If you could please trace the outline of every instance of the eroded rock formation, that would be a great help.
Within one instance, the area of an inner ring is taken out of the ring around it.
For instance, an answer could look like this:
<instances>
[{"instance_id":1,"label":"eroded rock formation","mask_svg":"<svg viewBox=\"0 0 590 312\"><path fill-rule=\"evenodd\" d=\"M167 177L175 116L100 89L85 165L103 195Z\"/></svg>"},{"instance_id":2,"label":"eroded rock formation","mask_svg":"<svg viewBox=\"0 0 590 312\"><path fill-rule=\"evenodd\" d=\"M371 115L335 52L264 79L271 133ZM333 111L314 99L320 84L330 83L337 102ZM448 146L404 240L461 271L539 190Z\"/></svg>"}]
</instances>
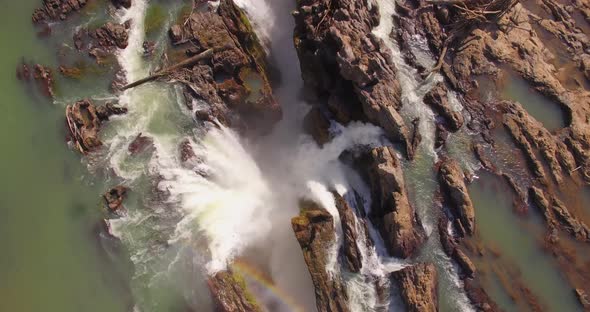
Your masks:
<instances>
[{"instance_id":1,"label":"eroded rock formation","mask_svg":"<svg viewBox=\"0 0 590 312\"><path fill-rule=\"evenodd\" d=\"M179 48L187 48L186 52L193 55L209 49L219 49L207 63L196 65L189 69L181 71L174 75L175 79L185 84L189 107L193 99L206 101L209 105L207 109L198 111L198 117L207 120L217 119L222 123L235 128L266 132L282 117L282 112L273 95L267 71L266 54L243 12L230 0L221 0L217 12L207 9L194 11L183 24L172 26L169 32L172 43Z\"/></svg>"},{"instance_id":2,"label":"eroded rock formation","mask_svg":"<svg viewBox=\"0 0 590 312\"><path fill-rule=\"evenodd\" d=\"M394 150L390 147L379 147L370 151L365 162L366 169L372 194L373 204L371 211L371 216L380 230L381 234L390 253L397 257L407 258L417 251L424 239L424 232L415 212L409 201L400 160L398 159Z\"/></svg>"},{"instance_id":3,"label":"eroded rock formation","mask_svg":"<svg viewBox=\"0 0 590 312\"><path fill-rule=\"evenodd\" d=\"M37 24L44 22L49 22L55 20L64 20L73 12L78 11L87 4L88 0L43 0L43 5L35 10L32 16L32 21Z\"/></svg>"},{"instance_id":4,"label":"eroded rock formation","mask_svg":"<svg viewBox=\"0 0 590 312\"><path fill-rule=\"evenodd\" d=\"M411 312L434 312L438 311L438 293L437 289L438 283L438 276L435 265L429 263L422 263L409 266L391 274L393 278L396 281L401 292L401 296L407 310Z\"/></svg>"},{"instance_id":5,"label":"eroded rock formation","mask_svg":"<svg viewBox=\"0 0 590 312\"><path fill-rule=\"evenodd\" d=\"M127 109L112 105L107 105L103 108L97 108L89 99L77 101L74 105L68 105L65 112L66 118L66 123L68 127L70 139L78 151L84 154L94 151L103 145L99 137L99 132L103 121L107 121L110 116L122 114L127 113Z\"/></svg>"},{"instance_id":6,"label":"eroded rock formation","mask_svg":"<svg viewBox=\"0 0 590 312\"><path fill-rule=\"evenodd\" d=\"M316 301L316 305L319 312L330 312L334 311L343 312L351 311L347 304L347 297L343 283L338 276L334 276L327 271L328 264L331 262L331 249L334 248L335 240L334 218L327 211L316 204L312 202L303 202L301 205L301 211L300 215L292 219L292 226L296 237L302 249L304 258L309 270L315 291Z\"/></svg>"},{"instance_id":7,"label":"eroded rock formation","mask_svg":"<svg viewBox=\"0 0 590 312\"><path fill-rule=\"evenodd\" d=\"M452 159L447 159L442 162L439 171L439 179L443 190L447 197L448 197L451 208L457 216L460 223L468 235L473 235L475 231L475 211L465 183L465 177L463 171L458 163Z\"/></svg>"},{"instance_id":8,"label":"eroded rock formation","mask_svg":"<svg viewBox=\"0 0 590 312\"><path fill-rule=\"evenodd\" d=\"M299 57L303 78L306 86L316 92L320 100L317 104L325 106L332 114L334 119L345 124L352 120L366 120L382 127L389 138L406 144L408 158L412 156L411 139L409 131L398 111L401 107L401 89L396 77L396 70L389 51L380 40L372 32L379 22L378 7L368 0L323 0L319 1L302 0L297 2L297 9L294 13L296 23L295 36L295 44Z\"/></svg>"},{"instance_id":9,"label":"eroded rock formation","mask_svg":"<svg viewBox=\"0 0 590 312\"><path fill-rule=\"evenodd\" d=\"M262 311L256 302L252 294L250 294L243 279L238 273L230 271L221 271L210 277L207 282L208 286L213 298L215 311L220 312L236 312L247 311L258 312Z\"/></svg>"}]
</instances>

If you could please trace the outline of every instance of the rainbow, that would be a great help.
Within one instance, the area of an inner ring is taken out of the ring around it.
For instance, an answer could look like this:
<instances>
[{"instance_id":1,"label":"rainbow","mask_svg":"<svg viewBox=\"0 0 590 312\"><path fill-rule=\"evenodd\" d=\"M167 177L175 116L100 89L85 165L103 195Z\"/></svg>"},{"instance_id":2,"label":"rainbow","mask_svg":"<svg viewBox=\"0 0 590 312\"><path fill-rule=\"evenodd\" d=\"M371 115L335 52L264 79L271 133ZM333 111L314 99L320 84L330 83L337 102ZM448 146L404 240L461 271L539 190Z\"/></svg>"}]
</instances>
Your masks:
<instances>
[{"instance_id":1,"label":"rainbow","mask_svg":"<svg viewBox=\"0 0 590 312\"><path fill-rule=\"evenodd\" d=\"M306 310L299 305L291 295L275 285L273 281L264 273L252 265L246 262L242 259L237 259L230 266L232 270L244 276L247 280L255 282L258 285L263 287L271 293L274 297L278 299L293 312L303 312Z\"/></svg>"}]
</instances>

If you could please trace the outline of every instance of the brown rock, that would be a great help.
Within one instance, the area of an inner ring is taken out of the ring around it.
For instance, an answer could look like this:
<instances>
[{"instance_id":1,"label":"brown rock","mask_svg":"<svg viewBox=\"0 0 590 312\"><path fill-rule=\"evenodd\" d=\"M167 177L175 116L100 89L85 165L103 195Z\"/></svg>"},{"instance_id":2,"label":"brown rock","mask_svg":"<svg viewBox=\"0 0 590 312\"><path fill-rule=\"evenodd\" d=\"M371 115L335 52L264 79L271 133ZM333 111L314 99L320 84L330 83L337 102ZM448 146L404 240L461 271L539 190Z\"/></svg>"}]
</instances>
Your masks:
<instances>
[{"instance_id":1,"label":"brown rock","mask_svg":"<svg viewBox=\"0 0 590 312\"><path fill-rule=\"evenodd\" d=\"M150 137L144 136L140 132L133 141L129 144L128 149L129 153L133 156L140 154L151 148L153 148L153 139Z\"/></svg>"},{"instance_id":2,"label":"brown rock","mask_svg":"<svg viewBox=\"0 0 590 312\"><path fill-rule=\"evenodd\" d=\"M124 186L116 186L104 194L103 197L109 209L113 212L114 212L120 209L125 198L128 190L128 188Z\"/></svg>"},{"instance_id":3,"label":"brown rock","mask_svg":"<svg viewBox=\"0 0 590 312\"><path fill-rule=\"evenodd\" d=\"M66 108L66 120L71 140L79 151L84 154L94 151L103 145L99 138L99 132L101 125L101 120L98 116L96 108L92 102L86 99L77 102L73 105L68 105Z\"/></svg>"},{"instance_id":4,"label":"brown rock","mask_svg":"<svg viewBox=\"0 0 590 312\"><path fill-rule=\"evenodd\" d=\"M225 125L264 134L282 117L282 111L273 95L268 76L265 51L258 40L243 11L230 0L221 0L218 10L194 11L183 25L175 25L170 28L169 34L173 44L181 46L187 42L191 41L190 53L200 53L209 48L221 49L213 54L209 63L195 66L192 71L178 72L188 91L187 95L204 100L212 107L206 112L208 119L217 119Z\"/></svg>"},{"instance_id":5,"label":"brown rock","mask_svg":"<svg viewBox=\"0 0 590 312\"><path fill-rule=\"evenodd\" d=\"M258 312L262 311L249 292L243 279L237 272L227 271L221 271L210 277L207 282L210 291L213 299L215 312L236 312L247 311Z\"/></svg>"},{"instance_id":6,"label":"brown rock","mask_svg":"<svg viewBox=\"0 0 590 312\"><path fill-rule=\"evenodd\" d=\"M126 48L128 44L128 29L122 24L118 24L110 22L107 22L104 26L100 27L90 34L92 38L96 40L96 44L101 47L107 49L112 49L116 47L120 49Z\"/></svg>"},{"instance_id":7,"label":"brown rock","mask_svg":"<svg viewBox=\"0 0 590 312\"><path fill-rule=\"evenodd\" d=\"M100 120L101 121L108 121L111 116L116 115L122 115L127 113L128 109L124 107L119 106L109 102L102 106L98 106L96 109L97 116Z\"/></svg>"},{"instance_id":8,"label":"brown rock","mask_svg":"<svg viewBox=\"0 0 590 312\"><path fill-rule=\"evenodd\" d=\"M43 0L43 4L42 7L35 9L32 18L33 23L38 24L42 22L47 22L55 20L65 20L73 11L78 11L87 4L87 0Z\"/></svg>"},{"instance_id":9,"label":"brown rock","mask_svg":"<svg viewBox=\"0 0 590 312\"><path fill-rule=\"evenodd\" d=\"M465 228L467 234L472 236L475 231L475 211L465 183L465 177L463 171L458 163L452 159L445 159L440 167L439 174L439 180L444 193L450 201L450 205L458 217Z\"/></svg>"},{"instance_id":10,"label":"brown rock","mask_svg":"<svg viewBox=\"0 0 590 312\"><path fill-rule=\"evenodd\" d=\"M34 72L33 76L38 83L42 91L45 96L53 98L54 94L53 87L54 83L52 71L49 68L39 64L36 64L34 68Z\"/></svg>"},{"instance_id":11,"label":"brown rock","mask_svg":"<svg viewBox=\"0 0 590 312\"><path fill-rule=\"evenodd\" d=\"M570 213L566 206L558 199L554 197L551 200L547 199L545 192L539 188L534 186L529 189L530 196L536 205L541 211L550 229L557 228L561 228L577 240L584 242L590 242L590 228L582 221L578 219Z\"/></svg>"},{"instance_id":12,"label":"brown rock","mask_svg":"<svg viewBox=\"0 0 590 312\"><path fill-rule=\"evenodd\" d=\"M319 312L329 312L333 311L346 312L350 311L347 304L347 296L344 289L344 285L339 276L334 276L326 270L329 260L330 254L330 250L335 243L335 231L333 222L333 218L329 213L312 202L302 202L301 212L299 216L292 219L291 223L297 239L302 249L304 258L309 270L315 290L316 300L316 305Z\"/></svg>"},{"instance_id":13,"label":"brown rock","mask_svg":"<svg viewBox=\"0 0 590 312\"><path fill-rule=\"evenodd\" d=\"M410 204L407 193L400 161L397 158L393 149L389 147L379 147L372 150L368 156L367 167L369 182L372 192L373 203L372 212L373 217L379 225L382 236L389 251L393 256L407 258L416 252L424 240L424 231L415 213L414 209Z\"/></svg>"},{"instance_id":14,"label":"brown rock","mask_svg":"<svg viewBox=\"0 0 590 312\"><path fill-rule=\"evenodd\" d=\"M401 292L402 299L408 311L413 312L425 312L429 311L434 312L438 311L438 303L437 290L438 276L435 265L429 263L420 263L392 273L392 277L397 283Z\"/></svg>"},{"instance_id":15,"label":"brown rock","mask_svg":"<svg viewBox=\"0 0 590 312\"><path fill-rule=\"evenodd\" d=\"M314 106L308 113L305 117L304 122L304 127L307 133L311 134L314 139L318 145L322 146L331 140L330 134L329 132L330 122L328 118L324 116L320 109Z\"/></svg>"},{"instance_id":16,"label":"brown rock","mask_svg":"<svg viewBox=\"0 0 590 312\"><path fill-rule=\"evenodd\" d=\"M359 273L362 266L362 256L357 244L358 238L358 233L357 231L354 212L343 197L336 192L332 192L340 218L344 237L342 246L340 252L343 255L345 267L351 272Z\"/></svg>"},{"instance_id":17,"label":"brown rock","mask_svg":"<svg viewBox=\"0 0 590 312\"><path fill-rule=\"evenodd\" d=\"M358 1L352 0L331 1L327 0L304 0L298 2L297 10L294 14L296 23L295 36L295 44L299 57L304 83L319 95L327 95L328 106L339 122L346 123L351 114L341 114L341 112L362 111L361 116L351 116L360 119L365 119L383 128L387 136L392 140L401 142L409 146L411 138L403 119L397 111L401 106L401 89L396 77L396 70L387 49L383 47L383 42L372 34L372 30L379 24L379 14L376 6L365 0ZM344 109L333 109L340 103L344 105ZM341 102L333 99L347 99Z\"/></svg>"},{"instance_id":18,"label":"brown rock","mask_svg":"<svg viewBox=\"0 0 590 312\"><path fill-rule=\"evenodd\" d=\"M462 252L459 248L455 248L453 254L453 258L458 264L461 268L462 270L468 277L473 278L476 272L476 267L466 254Z\"/></svg>"},{"instance_id":19,"label":"brown rock","mask_svg":"<svg viewBox=\"0 0 590 312\"><path fill-rule=\"evenodd\" d=\"M445 119L447 124L449 125L449 129L454 132L461 128L464 122L463 115L459 112L453 111L448 101L447 95L448 91L444 83L439 83L434 87L426 94L424 98L424 102L430 106L440 115Z\"/></svg>"}]
</instances>

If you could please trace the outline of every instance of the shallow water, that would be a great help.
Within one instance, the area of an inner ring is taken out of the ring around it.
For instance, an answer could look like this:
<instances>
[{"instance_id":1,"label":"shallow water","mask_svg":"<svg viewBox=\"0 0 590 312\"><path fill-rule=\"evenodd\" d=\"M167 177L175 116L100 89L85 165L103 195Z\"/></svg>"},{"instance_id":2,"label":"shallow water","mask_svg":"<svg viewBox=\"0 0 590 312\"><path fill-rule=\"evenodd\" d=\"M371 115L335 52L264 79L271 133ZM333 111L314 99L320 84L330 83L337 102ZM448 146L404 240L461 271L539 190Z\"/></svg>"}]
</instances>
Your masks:
<instances>
[{"instance_id":1,"label":"shallow water","mask_svg":"<svg viewBox=\"0 0 590 312\"><path fill-rule=\"evenodd\" d=\"M547 98L534 89L523 79L513 74L509 74L501 89L502 97L518 102L523 106L530 115L540 122L550 131L554 131L562 128L566 126L566 117L559 104Z\"/></svg>"},{"instance_id":2,"label":"shallow water","mask_svg":"<svg viewBox=\"0 0 590 312\"><path fill-rule=\"evenodd\" d=\"M577 311L579 307L571 289L565 279L559 271L550 255L544 253L541 247L544 232L541 218L531 211L528 217L519 218L513 210L511 189L500 178L482 171L479 178L469 185L469 191L476 209L477 227L477 238L499 255L495 257L490 255L484 258L473 258L477 266L487 271L480 275L484 287L501 308L510 311L527 307L522 298L516 303L510 299L499 283L499 276L489 271L494 267L508 276L504 276L511 283L512 279L520 279L549 311Z\"/></svg>"},{"instance_id":3,"label":"shallow water","mask_svg":"<svg viewBox=\"0 0 590 312\"><path fill-rule=\"evenodd\" d=\"M0 61L0 101L2 109L0 116L0 134L2 141L0 196L0 242L2 249L0 260L0 311L125 311L128 305L123 280L127 273L121 271L119 265L113 265L102 251L94 231L94 225L100 219L101 194L105 187L89 178L86 170L80 163L79 156L67 149L64 139L63 107L39 96L32 89L24 87L15 77L16 64L24 57L29 60L51 64L55 62L54 52L37 40L30 18L32 10L41 1L33 0L3 1L0 13L0 39L3 45Z\"/></svg>"}]
</instances>

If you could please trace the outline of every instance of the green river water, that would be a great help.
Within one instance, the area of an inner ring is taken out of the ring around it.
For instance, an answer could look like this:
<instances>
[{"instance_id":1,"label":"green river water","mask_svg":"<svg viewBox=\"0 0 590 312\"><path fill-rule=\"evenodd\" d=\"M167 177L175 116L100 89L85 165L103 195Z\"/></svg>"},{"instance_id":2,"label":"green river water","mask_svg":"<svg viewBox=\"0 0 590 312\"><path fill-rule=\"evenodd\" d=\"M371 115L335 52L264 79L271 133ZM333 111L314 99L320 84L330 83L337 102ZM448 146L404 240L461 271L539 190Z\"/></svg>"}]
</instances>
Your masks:
<instances>
[{"instance_id":1,"label":"green river water","mask_svg":"<svg viewBox=\"0 0 590 312\"><path fill-rule=\"evenodd\" d=\"M54 53L37 38L30 19L31 13L40 0L4 1L0 2L0 39L3 44L0 61L0 101L2 109L0 116L0 128L2 147L0 170L2 177L0 184L0 242L2 249L0 260L0 311L57 311L61 312L98 311L125 311L127 304L120 278L101 252L94 230L100 211L102 185L92 185L85 167L80 164L79 156L66 148L63 124L63 108L37 96L16 79L15 70L22 57L35 62L54 63Z\"/></svg>"}]
</instances>

